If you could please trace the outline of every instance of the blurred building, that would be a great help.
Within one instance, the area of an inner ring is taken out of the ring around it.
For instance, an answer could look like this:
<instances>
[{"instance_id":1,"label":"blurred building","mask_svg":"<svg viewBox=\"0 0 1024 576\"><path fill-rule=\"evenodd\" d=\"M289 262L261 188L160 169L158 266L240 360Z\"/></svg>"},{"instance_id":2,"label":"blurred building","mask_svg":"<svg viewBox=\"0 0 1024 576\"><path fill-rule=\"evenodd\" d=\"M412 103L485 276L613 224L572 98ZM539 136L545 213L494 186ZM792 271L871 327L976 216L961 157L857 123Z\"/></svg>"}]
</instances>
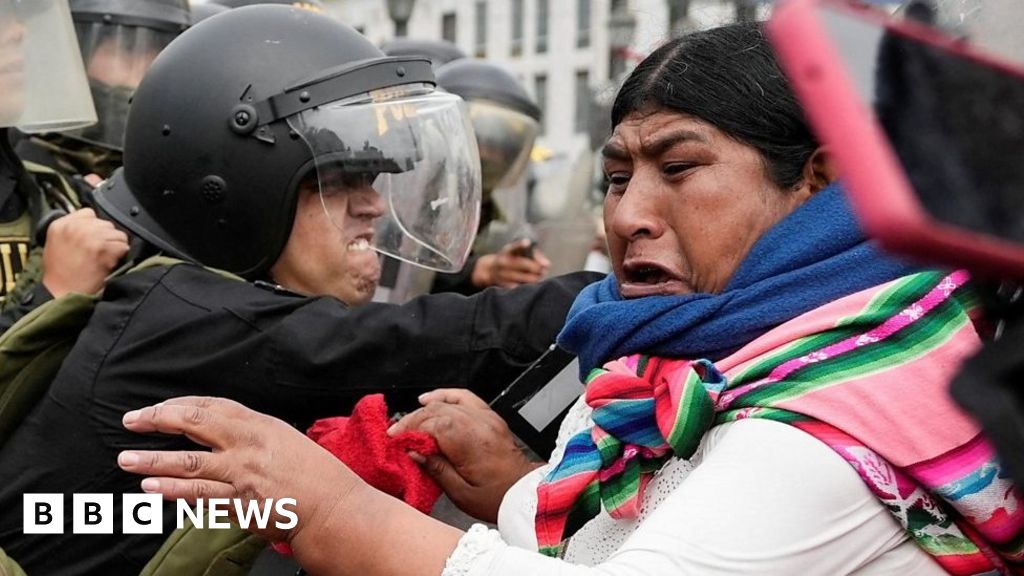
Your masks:
<instances>
[{"instance_id":1,"label":"blurred building","mask_svg":"<svg viewBox=\"0 0 1024 576\"><path fill-rule=\"evenodd\" d=\"M747 6L746 0L417 0L327 0L330 12L378 44L402 34L417 38L450 40L471 56L487 58L508 68L518 76L543 109L543 129L539 144L554 153L574 158L603 135L599 127L592 126L596 114L591 105L597 93L614 91L617 79L670 34L670 16L676 19L676 29L701 29L736 19L738 1ZM389 12L389 2L399 19L395 20ZM592 127L599 133L591 137Z\"/></svg>"},{"instance_id":2,"label":"blurred building","mask_svg":"<svg viewBox=\"0 0 1024 576\"><path fill-rule=\"evenodd\" d=\"M671 35L764 15L756 0L326 0L330 13L358 30L378 45L397 36L449 40L468 54L498 63L517 76L542 109L542 130L535 148L529 181L505 192L510 198L525 199L526 215L539 246L552 262L552 275L582 268L595 242L601 201L599 169L594 152L609 135L611 101L626 73Z\"/></svg>"}]
</instances>

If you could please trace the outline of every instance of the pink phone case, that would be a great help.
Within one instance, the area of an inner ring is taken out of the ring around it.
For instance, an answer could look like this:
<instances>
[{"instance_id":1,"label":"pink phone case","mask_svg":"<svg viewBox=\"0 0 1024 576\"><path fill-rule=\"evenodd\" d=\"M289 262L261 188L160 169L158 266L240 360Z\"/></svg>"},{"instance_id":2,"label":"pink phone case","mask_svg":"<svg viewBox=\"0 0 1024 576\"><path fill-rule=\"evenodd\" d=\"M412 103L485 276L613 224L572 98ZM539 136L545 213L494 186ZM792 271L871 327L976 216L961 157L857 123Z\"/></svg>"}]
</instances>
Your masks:
<instances>
[{"instance_id":1,"label":"pink phone case","mask_svg":"<svg viewBox=\"0 0 1024 576\"><path fill-rule=\"evenodd\" d=\"M894 21L876 10L830 0L790 0L777 7L766 27L769 37L815 132L832 153L841 171L851 202L867 233L888 249L931 262L967 267L983 274L1024 277L1024 246L936 221L921 206L896 155L871 109L858 98L854 82L818 14L820 8L845 11L862 20L876 23L889 31L941 48L1008 73L1024 76L1018 69L973 50L963 43L940 35L921 25Z\"/></svg>"}]
</instances>

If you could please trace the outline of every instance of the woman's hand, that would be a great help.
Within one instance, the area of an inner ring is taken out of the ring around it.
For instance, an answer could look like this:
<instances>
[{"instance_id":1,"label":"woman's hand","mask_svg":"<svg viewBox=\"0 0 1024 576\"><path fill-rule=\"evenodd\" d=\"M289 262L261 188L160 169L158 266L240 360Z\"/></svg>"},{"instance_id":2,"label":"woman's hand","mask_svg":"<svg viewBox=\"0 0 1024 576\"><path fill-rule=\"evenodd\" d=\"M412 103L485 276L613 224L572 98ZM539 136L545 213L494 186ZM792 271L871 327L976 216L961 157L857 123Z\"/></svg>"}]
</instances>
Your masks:
<instances>
[{"instance_id":1,"label":"woman's hand","mask_svg":"<svg viewBox=\"0 0 1024 576\"><path fill-rule=\"evenodd\" d=\"M288 523L289 518L272 516L265 529L257 529L254 523L248 528L265 538L274 541L290 541L306 528L314 531L328 524L333 508L345 506L344 500L363 484L354 474L328 452L282 421L251 410L236 402L224 399L203 397L183 397L126 414L123 421L128 430L143 433L156 432L185 435L195 442L210 447L213 451L126 451L119 454L118 463L125 471L150 476L142 481L143 491L162 494L167 499L182 498L192 502L200 498L236 498L255 501L261 507L267 499L295 498L294 511L299 519L294 529L281 530L274 527L277 522Z\"/></svg>"},{"instance_id":2,"label":"woman's hand","mask_svg":"<svg viewBox=\"0 0 1024 576\"><path fill-rule=\"evenodd\" d=\"M219 398L187 397L174 399L124 415L124 425L131 431L182 434L214 451L125 451L117 459L123 470L150 476L141 483L145 491L159 493L168 499L233 498L257 500L291 498L296 500L297 527L287 530L275 529L274 523L291 519L272 516L265 530L248 529L270 540L289 542L298 562L311 574L358 574L370 576L389 574L439 575L462 533L420 513L405 504L366 485L331 454L282 421L251 410L235 402Z\"/></svg>"},{"instance_id":3,"label":"woman's hand","mask_svg":"<svg viewBox=\"0 0 1024 576\"><path fill-rule=\"evenodd\" d=\"M422 395L419 400L424 407L404 417L389 430L390 435L411 430L423 431L436 437L441 454L427 457L412 455L439 484L452 501L467 514L492 523L496 521L498 509L506 492L516 481L542 464L529 461L518 445L504 420L481 399L467 390L459 389L440 389Z\"/></svg>"}]
</instances>

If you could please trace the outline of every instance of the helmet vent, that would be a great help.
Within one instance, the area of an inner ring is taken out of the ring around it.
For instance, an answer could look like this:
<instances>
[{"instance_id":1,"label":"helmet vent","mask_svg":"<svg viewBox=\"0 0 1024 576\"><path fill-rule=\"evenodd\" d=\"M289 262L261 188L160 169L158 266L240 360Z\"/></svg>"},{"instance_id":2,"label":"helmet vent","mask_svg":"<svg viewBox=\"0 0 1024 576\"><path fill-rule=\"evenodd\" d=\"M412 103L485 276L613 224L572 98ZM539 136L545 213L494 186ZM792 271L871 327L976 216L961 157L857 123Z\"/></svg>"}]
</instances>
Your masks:
<instances>
[{"instance_id":1,"label":"helmet vent","mask_svg":"<svg viewBox=\"0 0 1024 576\"><path fill-rule=\"evenodd\" d=\"M209 175L203 179L201 186L202 195L207 202L211 204L220 204L224 199L224 194L226 187L226 183L221 177L214 175Z\"/></svg>"}]
</instances>

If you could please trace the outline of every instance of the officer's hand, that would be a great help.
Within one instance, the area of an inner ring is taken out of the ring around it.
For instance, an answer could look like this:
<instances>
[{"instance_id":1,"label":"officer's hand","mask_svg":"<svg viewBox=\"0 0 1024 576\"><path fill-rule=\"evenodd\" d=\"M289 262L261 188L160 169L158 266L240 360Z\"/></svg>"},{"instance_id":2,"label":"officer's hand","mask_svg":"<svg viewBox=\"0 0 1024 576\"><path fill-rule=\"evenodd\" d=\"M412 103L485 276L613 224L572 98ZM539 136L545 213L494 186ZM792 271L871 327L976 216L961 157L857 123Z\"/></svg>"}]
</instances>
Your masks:
<instances>
[{"instance_id":1,"label":"officer's hand","mask_svg":"<svg viewBox=\"0 0 1024 576\"><path fill-rule=\"evenodd\" d=\"M496 254L490 254L482 256L476 260L476 264L472 273L472 283L479 288L485 288L491 286L510 288L540 281L550 268L551 263L539 249L535 248L529 240L525 239L507 244Z\"/></svg>"},{"instance_id":2,"label":"officer's hand","mask_svg":"<svg viewBox=\"0 0 1024 576\"><path fill-rule=\"evenodd\" d=\"M193 502L200 498L239 498L263 507L268 500L295 499L297 504L286 507L298 517L295 527L286 527L292 519L275 511L264 529L250 522L249 530L271 541L292 542L306 528L313 533L331 524L333 514L359 502L369 487L332 455L300 432L278 419L253 411L234 401L207 397L183 397L126 414L123 421L126 428L134 432L184 435L213 451L125 451L118 456L118 464L124 471L149 476L141 482L145 492L162 494L168 500L180 498Z\"/></svg>"},{"instance_id":3,"label":"officer's hand","mask_svg":"<svg viewBox=\"0 0 1024 576\"><path fill-rule=\"evenodd\" d=\"M84 208L54 221L48 227L43 255L43 268L42 283L55 298L70 292L94 293L102 289L105 280L129 251L129 240L125 233L115 228L111 222L98 218L92 209Z\"/></svg>"},{"instance_id":4,"label":"officer's hand","mask_svg":"<svg viewBox=\"0 0 1024 576\"><path fill-rule=\"evenodd\" d=\"M410 454L441 487L453 502L466 513L484 521L495 522L500 504L507 490L519 479L540 465L529 461L515 442L514 438L503 419L488 407L484 401L467 390L457 389L441 389L421 395L420 402L425 406L405 416L388 431L392 435L412 430L425 432L436 437L441 454L426 457L416 454Z\"/></svg>"},{"instance_id":5,"label":"officer's hand","mask_svg":"<svg viewBox=\"0 0 1024 576\"><path fill-rule=\"evenodd\" d=\"M83 177L84 181L94 188L98 187L105 181L102 177L95 173L91 173Z\"/></svg>"}]
</instances>

